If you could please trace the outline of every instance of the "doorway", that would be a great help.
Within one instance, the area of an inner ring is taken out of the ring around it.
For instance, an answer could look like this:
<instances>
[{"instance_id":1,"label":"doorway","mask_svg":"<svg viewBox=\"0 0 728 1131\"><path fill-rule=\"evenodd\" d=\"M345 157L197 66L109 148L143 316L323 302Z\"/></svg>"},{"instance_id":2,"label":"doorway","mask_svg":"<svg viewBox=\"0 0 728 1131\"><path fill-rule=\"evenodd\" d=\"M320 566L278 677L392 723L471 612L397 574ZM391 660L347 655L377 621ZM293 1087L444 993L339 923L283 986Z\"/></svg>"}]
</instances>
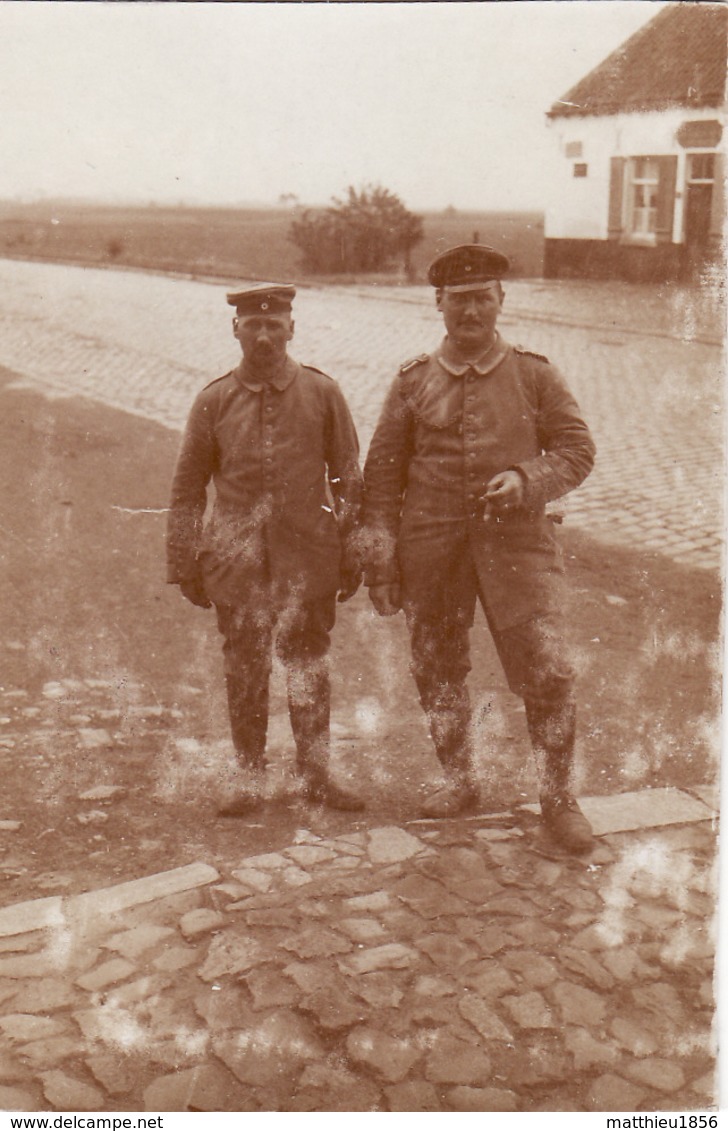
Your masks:
<instances>
[{"instance_id":1,"label":"doorway","mask_svg":"<svg viewBox=\"0 0 728 1131\"><path fill-rule=\"evenodd\" d=\"M688 154L684 233L689 263L692 269L699 269L707 259L710 246L711 216L713 200L715 163L713 153Z\"/></svg>"}]
</instances>

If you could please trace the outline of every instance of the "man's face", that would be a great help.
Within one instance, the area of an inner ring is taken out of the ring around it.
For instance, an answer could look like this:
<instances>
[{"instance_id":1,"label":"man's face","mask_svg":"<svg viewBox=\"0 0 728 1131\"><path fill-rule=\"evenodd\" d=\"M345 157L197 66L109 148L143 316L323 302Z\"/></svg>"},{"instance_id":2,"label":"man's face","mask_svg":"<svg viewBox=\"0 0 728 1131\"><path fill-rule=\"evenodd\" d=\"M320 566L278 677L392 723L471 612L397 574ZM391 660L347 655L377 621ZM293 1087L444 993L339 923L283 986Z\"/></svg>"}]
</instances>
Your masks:
<instances>
[{"instance_id":1,"label":"man's face","mask_svg":"<svg viewBox=\"0 0 728 1131\"><path fill-rule=\"evenodd\" d=\"M248 315L240 314L233 319L233 332L241 347L244 358L251 367L260 373L275 372L280 368L286 356L287 344L293 337L294 323L289 313L273 314L257 313Z\"/></svg>"},{"instance_id":2,"label":"man's face","mask_svg":"<svg viewBox=\"0 0 728 1131\"><path fill-rule=\"evenodd\" d=\"M503 304L503 294L500 283L496 281L490 281L474 290L458 292L443 291L438 294L437 307L442 313L448 336L458 348L469 353L488 348L494 340L496 323Z\"/></svg>"}]
</instances>

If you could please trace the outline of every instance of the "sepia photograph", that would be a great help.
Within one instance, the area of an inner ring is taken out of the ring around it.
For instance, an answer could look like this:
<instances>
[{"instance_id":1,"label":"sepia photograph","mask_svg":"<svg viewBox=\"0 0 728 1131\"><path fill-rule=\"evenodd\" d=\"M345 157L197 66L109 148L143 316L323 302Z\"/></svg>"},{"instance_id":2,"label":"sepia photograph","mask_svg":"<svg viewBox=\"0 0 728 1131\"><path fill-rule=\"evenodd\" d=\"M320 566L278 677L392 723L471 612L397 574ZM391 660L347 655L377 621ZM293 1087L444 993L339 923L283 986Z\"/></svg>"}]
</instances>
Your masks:
<instances>
[{"instance_id":1,"label":"sepia photograph","mask_svg":"<svg viewBox=\"0 0 728 1131\"><path fill-rule=\"evenodd\" d=\"M728 4L706 0L390 0L179 2L0 0L0 904L0 1113L6 1127L176 1128L268 1115L486 1113L494 1128L540 1126L553 1112L591 1128L716 1128L722 1107L719 830L723 738L725 461L725 143Z\"/></svg>"}]
</instances>

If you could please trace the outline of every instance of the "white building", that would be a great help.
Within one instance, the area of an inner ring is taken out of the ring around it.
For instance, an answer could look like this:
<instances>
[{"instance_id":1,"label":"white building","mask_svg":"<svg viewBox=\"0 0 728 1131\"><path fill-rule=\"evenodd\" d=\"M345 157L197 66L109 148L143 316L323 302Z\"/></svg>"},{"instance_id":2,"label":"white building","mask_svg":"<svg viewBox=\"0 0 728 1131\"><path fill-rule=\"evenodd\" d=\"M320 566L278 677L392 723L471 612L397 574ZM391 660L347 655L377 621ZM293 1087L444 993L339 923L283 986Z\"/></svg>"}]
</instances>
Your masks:
<instances>
[{"instance_id":1,"label":"white building","mask_svg":"<svg viewBox=\"0 0 728 1131\"><path fill-rule=\"evenodd\" d=\"M544 274L549 277L580 276L652 280L687 277L720 250L723 220L724 188L722 143L725 115L728 6L683 0L665 8L555 104L548 113L549 125L559 154L552 203L546 212Z\"/></svg>"}]
</instances>

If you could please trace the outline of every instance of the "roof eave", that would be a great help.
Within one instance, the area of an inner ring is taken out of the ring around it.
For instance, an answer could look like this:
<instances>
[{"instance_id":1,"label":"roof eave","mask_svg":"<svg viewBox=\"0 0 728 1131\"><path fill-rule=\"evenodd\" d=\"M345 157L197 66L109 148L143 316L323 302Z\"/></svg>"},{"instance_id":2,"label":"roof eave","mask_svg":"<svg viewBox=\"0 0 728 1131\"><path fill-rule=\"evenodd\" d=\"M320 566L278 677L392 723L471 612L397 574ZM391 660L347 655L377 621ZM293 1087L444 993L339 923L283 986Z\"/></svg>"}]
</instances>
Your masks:
<instances>
[{"instance_id":1,"label":"roof eave","mask_svg":"<svg viewBox=\"0 0 728 1131\"><path fill-rule=\"evenodd\" d=\"M719 110L725 107L724 99L716 94L695 100L664 99L650 103L646 102L636 105L626 106L617 102L591 107L567 106L552 106L550 110L546 112L546 118L553 119L564 117L613 117L619 114L657 112L672 109L697 110L705 108Z\"/></svg>"}]
</instances>

